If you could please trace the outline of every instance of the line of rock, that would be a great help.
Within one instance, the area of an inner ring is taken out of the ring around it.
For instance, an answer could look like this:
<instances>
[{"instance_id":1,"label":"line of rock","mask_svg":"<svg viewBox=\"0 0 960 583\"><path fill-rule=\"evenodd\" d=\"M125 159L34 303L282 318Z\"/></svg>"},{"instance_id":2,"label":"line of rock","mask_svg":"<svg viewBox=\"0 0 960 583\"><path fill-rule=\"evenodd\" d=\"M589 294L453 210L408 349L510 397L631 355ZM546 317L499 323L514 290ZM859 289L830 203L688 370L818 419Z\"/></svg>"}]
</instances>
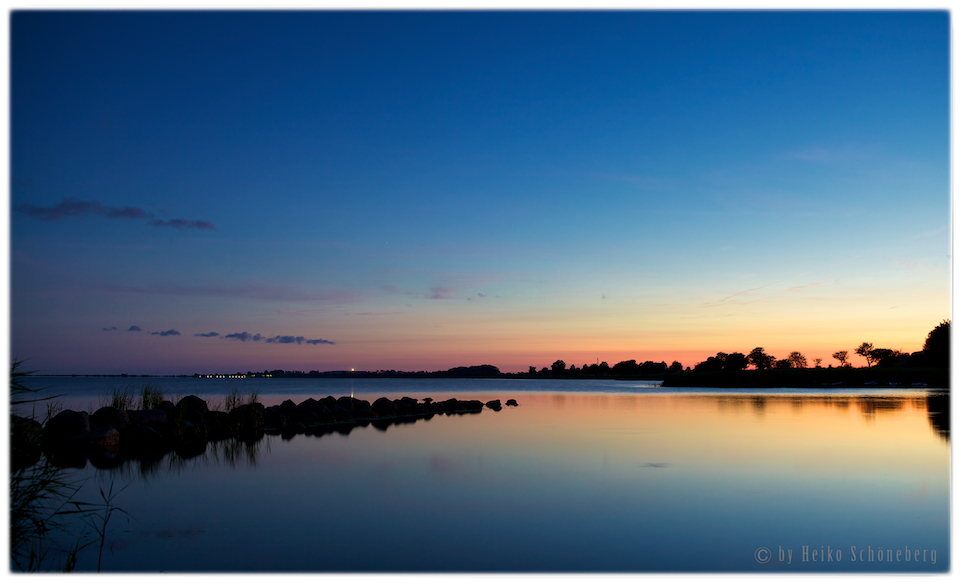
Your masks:
<instances>
[{"instance_id":1,"label":"line of rock","mask_svg":"<svg viewBox=\"0 0 960 583\"><path fill-rule=\"evenodd\" d=\"M305 433L319 435L335 431L344 433L355 427L371 424L383 430L391 424L408 423L442 414L477 414L485 407L498 411L502 409L500 399L488 401L451 399L437 402L427 397L422 402L408 396L392 400L382 397L371 403L365 400L348 397L315 399L309 398L298 404L289 399L276 406L265 407L259 403L242 404L227 412L211 410L203 399L190 394L176 404L164 400L153 410L122 410L112 406L102 407L91 415L84 411L64 410L43 425L34 420L11 415L11 468L15 470L31 466L38 461L41 451L52 464L61 467L85 467L88 458L97 467L117 466L126 459L154 459L174 450L182 457L192 457L205 452L207 442L233 438L249 441L259 440L266 433L288 436ZM509 399L506 406L517 406L517 401Z\"/></svg>"}]
</instances>

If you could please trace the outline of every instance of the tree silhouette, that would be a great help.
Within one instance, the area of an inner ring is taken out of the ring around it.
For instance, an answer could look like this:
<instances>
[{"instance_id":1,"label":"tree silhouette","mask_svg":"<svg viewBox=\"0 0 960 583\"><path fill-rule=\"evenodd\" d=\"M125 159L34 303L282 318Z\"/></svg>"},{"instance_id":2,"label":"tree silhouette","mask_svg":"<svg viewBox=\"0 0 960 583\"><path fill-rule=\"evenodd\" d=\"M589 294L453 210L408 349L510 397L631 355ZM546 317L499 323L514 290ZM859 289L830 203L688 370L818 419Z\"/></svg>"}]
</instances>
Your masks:
<instances>
[{"instance_id":1,"label":"tree silhouette","mask_svg":"<svg viewBox=\"0 0 960 583\"><path fill-rule=\"evenodd\" d=\"M790 354L787 358L793 368L807 368L807 361L805 356L797 351L795 351L790 353Z\"/></svg>"},{"instance_id":2,"label":"tree silhouette","mask_svg":"<svg viewBox=\"0 0 960 583\"><path fill-rule=\"evenodd\" d=\"M948 367L950 363L950 320L944 320L929 332L923 346L923 351L929 366L942 367Z\"/></svg>"},{"instance_id":3,"label":"tree silhouette","mask_svg":"<svg viewBox=\"0 0 960 583\"><path fill-rule=\"evenodd\" d=\"M753 365L758 370L762 370L772 368L777 360L774 357L765 353L763 347L756 347L749 353L748 358L749 363Z\"/></svg>"},{"instance_id":4,"label":"tree silhouette","mask_svg":"<svg viewBox=\"0 0 960 583\"><path fill-rule=\"evenodd\" d=\"M841 367L847 366L848 352L849 351L844 350L835 352L832 356L839 361Z\"/></svg>"},{"instance_id":5,"label":"tree silhouette","mask_svg":"<svg viewBox=\"0 0 960 583\"><path fill-rule=\"evenodd\" d=\"M728 371L740 371L746 369L749 363L748 357L742 353L735 352L726 356L724 363L723 370Z\"/></svg>"},{"instance_id":6,"label":"tree silhouette","mask_svg":"<svg viewBox=\"0 0 960 583\"><path fill-rule=\"evenodd\" d=\"M882 366L886 367L893 366L900 365L899 358L905 354L898 350L894 350L885 348L877 348L870 351L870 355L876 366Z\"/></svg>"},{"instance_id":7,"label":"tree silhouette","mask_svg":"<svg viewBox=\"0 0 960 583\"><path fill-rule=\"evenodd\" d=\"M855 353L863 357L867 360L867 365L868 367L872 366L873 362L873 357L871 353L874 348L873 344L865 342L859 346L855 349Z\"/></svg>"},{"instance_id":8,"label":"tree silhouette","mask_svg":"<svg viewBox=\"0 0 960 583\"><path fill-rule=\"evenodd\" d=\"M566 370L566 363L562 360L557 360L552 364L551 369L555 375L562 375Z\"/></svg>"}]
</instances>

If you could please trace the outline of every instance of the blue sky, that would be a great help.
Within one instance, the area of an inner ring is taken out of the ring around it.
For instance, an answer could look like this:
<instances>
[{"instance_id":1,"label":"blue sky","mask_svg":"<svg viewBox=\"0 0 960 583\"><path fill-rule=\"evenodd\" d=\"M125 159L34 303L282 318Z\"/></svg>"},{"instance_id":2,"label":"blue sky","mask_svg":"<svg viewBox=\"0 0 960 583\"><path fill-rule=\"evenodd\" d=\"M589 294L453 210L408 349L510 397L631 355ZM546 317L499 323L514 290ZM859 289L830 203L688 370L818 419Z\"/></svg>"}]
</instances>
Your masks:
<instances>
[{"instance_id":1,"label":"blue sky","mask_svg":"<svg viewBox=\"0 0 960 583\"><path fill-rule=\"evenodd\" d=\"M11 343L13 353L52 373L173 373L244 370L439 369L486 362L507 370L600 360L679 360L689 367L709 354L764 348L781 358L794 349L825 360L864 341L907 351L919 350L926 333L950 313L949 18L948 12L20 12L11 18ZM240 332L305 340L282 343L223 338Z\"/></svg>"}]
</instances>

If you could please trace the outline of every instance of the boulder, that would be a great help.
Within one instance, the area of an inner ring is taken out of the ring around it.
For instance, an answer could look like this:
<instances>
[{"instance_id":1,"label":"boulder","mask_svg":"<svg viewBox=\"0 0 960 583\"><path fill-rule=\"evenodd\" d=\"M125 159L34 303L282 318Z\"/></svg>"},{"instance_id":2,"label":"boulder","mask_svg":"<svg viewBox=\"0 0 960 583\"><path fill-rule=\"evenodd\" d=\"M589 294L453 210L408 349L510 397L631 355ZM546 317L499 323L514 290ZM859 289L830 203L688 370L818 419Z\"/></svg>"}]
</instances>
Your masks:
<instances>
[{"instance_id":1,"label":"boulder","mask_svg":"<svg viewBox=\"0 0 960 583\"><path fill-rule=\"evenodd\" d=\"M167 414L161 410L127 410L126 413L129 428L137 430L142 427L150 426L155 427L165 424L168 420Z\"/></svg>"},{"instance_id":2,"label":"boulder","mask_svg":"<svg viewBox=\"0 0 960 583\"><path fill-rule=\"evenodd\" d=\"M297 410L297 406L292 400L288 399L283 401L280 405L280 412L287 416L291 415Z\"/></svg>"},{"instance_id":3,"label":"boulder","mask_svg":"<svg viewBox=\"0 0 960 583\"><path fill-rule=\"evenodd\" d=\"M40 445L42 430L42 424L32 419L10 415L10 434L11 470L14 471L32 466L39 461L41 450Z\"/></svg>"},{"instance_id":4,"label":"boulder","mask_svg":"<svg viewBox=\"0 0 960 583\"><path fill-rule=\"evenodd\" d=\"M180 436L181 442L186 442L205 441L205 434L204 427L200 425L197 425L189 421L184 421L180 429Z\"/></svg>"},{"instance_id":5,"label":"boulder","mask_svg":"<svg viewBox=\"0 0 960 583\"><path fill-rule=\"evenodd\" d=\"M231 426L229 413L221 411L208 411L203 418L204 424L206 428L207 438L213 440L219 440L230 436L230 426Z\"/></svg>"},{"instance_id":6,"label":"boulder","mask_svg":"<svg viewBox=\"0 0 960 583\"><path fill-rule=\"evenodd\" d=\"M28 447L39 447L43 428L40 423L32 419L21 417L11 414L10 417L10 442L11 448Z\"/></svg>"},{"instance_id":7,"label":"boulder","mask_svg":"<svg viewBox=\"0 0 960 583\"><path fill-rule=\"evenodd\" d=\"M511 406L515 407L519 405L515 399L510 399L506 401L505 405L507 406Z\"/></svg>"},{"instance_id":8,"label":"boulder","mask_svg":"<svg viewBox=\"0 0 960 583\"><path fill-rule=\"evenodd\" d=\"M266 408L264 412L264 427L271 428L280 429L284 428L287 422L286 417L281 411L280 406L272 406Z\"/></svg>"},{"instance_id":9,"label":"boulder","mask_svg":"<svg viewBox=\"0 0 960 583\"><path fill-rule=\"evenodd\" d=\"M369 402L365 400L359 400L355 399L353 411L355 419L366 419L368 420L377 418L377 414L373 411Z\"/></svg>"},{"instance_id":10,"label":"boulder","mask_svg":"<svg viewBox=\"0 0 960 583\"><path fill-rule=\"evenodd\" d=\"M318 415L315 413L309 410L301 408L297 408L294 412L292 418L293 420L307 424L312 424L318 422Z\"/></svg>"},{"instance_id":11,"label":"boulder","mask_svg":"<svg viewBox=\"0 0 960 583\"><path fill-rule=\"evenodd\" d=\"M495 411L500 411L502 408L501 403L499 399L495 399L487 402L485 406Z\"/></svg>"},{"instance_id":12,"label":"boulder","mask_svg":"<svg viewBox=\"0 0 960 583\"><path fill-rule=\"evenodd\" d=\"M336 421L352 421L354 418L353 414L350 410L346 409L337 403L334 403L330 409L335 418Z\"/></svg>"},{"instance_id":13,"label":"boulder","mask_svg":"<svg viewBox=\"0 0 960 583\"><path fill-rule=\"evenodd\" d=\"M119 449L120 441L120 433L115 427L99 427L79 435L72 438L73 443L97 449Z\"/></svg>"},{"instance_id":14,"label":"boulder","mask_svg":"<svg viewBox=\"0 0 960 583\"><path fill-rule=\"evenodd\" d=\"M335 421L335 416L325 404L321 402L317 402L312 410L317 416L317 421L323 423L330 423Z\"/></svg>"},{"instance_id":15,"label":"boulder","mask_svg":"<svg viewBox=\"0 0 960 583\"><path fill-rule=\"evenodd\" d=\"M105 427L112 427L121 430L126 429L130 422L128 414L124 411L112 406L108 406L99 408L90 418L90 427L94 429Z\"/></svg>"},{"instance_id":16,"label":"boulder","mask_svg":"<svg viewBox=\"0 0 960 583\"><path fill-rule=\"evenodd\" d=\"M204 418L205 414L209 411L203 411L199 409L190 408L183 410L182 419L198 426L202 426L205 425Z\"/></svg>"},{"instance_id":17,"label":"boulder","mask_svg":"<svg viewBox=\"0 0 960 583\"><path fill-rule=\"evenodd\" d=\"M139 449L151 452L163 451L166 447L165 439L158 431L148 426L141 426L136 434L136 444Z\"/></svg>"},{"instance_id":18,"label":"boulder","mask_svg":"<svg viewBox=\"0 0 960 583\"><path fill-rule=\"evenodd\" d=\"M189 395L184 397L177 403L176 408L184 410L197 410L204 414L209 410L206 402L195 395Z\"/></svg>"},{"instance_id":19,"label":"boulder","mask_svg":"<svg viewBox=\"0 0 960 583\"><path fill-rule=\"evenodd\" d=\"M374 412L380 417L392 417L398 415L398 409L395 403L385 397L381 397L374 402L371 407Z\"/></svg>"},{"instance_id":20,"label":"boulder","mask_svg":"<svg viewBox=\"0 0 960 583\"><path fill-rule=\"evenodd\" d=\"M258 435L264 425L265 407L259 403L252 403L238 406L229 413L232 428L236 431L239 436L245 439L253 439Z\"/></svg>"},{"instance_id":21,"label":"boulder","mask_svg":"<svg viewBox=\"0 0 960 583\"><path fill-rule=\"evenodd\" d=\"M53 444L62 443L72 438L90 431L90 426L89 415L83 411L64 410L51 419L44 428L42 436L44 443Z\"/></svg>"},{"instance_id":22,"label":"boulder","mask_svg":"<svg viewBox=\"0 0 960 583\"><path fill-rule=\"evenodd\" d=\"M407 416L411 414L411 412L407 405L401 400L398 399L393 401L397 411L397 416Z\"/></svg>"}]
</instances>

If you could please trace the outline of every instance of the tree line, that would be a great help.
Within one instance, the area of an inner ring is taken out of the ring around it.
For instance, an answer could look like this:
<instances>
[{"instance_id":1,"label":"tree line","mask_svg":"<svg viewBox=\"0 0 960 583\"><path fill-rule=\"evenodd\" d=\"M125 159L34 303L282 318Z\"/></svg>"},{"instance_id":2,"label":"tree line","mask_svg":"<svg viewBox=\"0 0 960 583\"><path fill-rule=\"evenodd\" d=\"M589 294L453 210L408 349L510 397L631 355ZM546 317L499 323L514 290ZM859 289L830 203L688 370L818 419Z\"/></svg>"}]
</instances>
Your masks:
<instances>
[{"instance_id":1,"label":"tree line","mask_svg":"<svg viewBox=\"0 0 960 583\"><path fill-rule=\"evenodd\" d=\"M921 352L907 353L893 349L878 347L869 342L863 342L853 352L865 358L869 367L892 367L945 368L950 365L950 320L944 320L928 333ZM564 360L556 360L550 368L544 367L538 371L534 366L529 366L528 375L533 376L642 376L691 371L676 360L669 366L664 362L647 361L642 364L632 360L622 361L611 367L605 362L577 367L571 364L568 368ZM693 372L742 371L751 366L756 370L796 368L809 368L808 358L799 351L795 351L780 359L766 353L763 347L756 347L747 354L738 352L728 353L720 352L693 366ZM838 367L851 367L848 350L841 350L833 353L832 357L838 361ZM822 368L822 358L812 358L814 368Z\"/></svg>"}]
</instances>

